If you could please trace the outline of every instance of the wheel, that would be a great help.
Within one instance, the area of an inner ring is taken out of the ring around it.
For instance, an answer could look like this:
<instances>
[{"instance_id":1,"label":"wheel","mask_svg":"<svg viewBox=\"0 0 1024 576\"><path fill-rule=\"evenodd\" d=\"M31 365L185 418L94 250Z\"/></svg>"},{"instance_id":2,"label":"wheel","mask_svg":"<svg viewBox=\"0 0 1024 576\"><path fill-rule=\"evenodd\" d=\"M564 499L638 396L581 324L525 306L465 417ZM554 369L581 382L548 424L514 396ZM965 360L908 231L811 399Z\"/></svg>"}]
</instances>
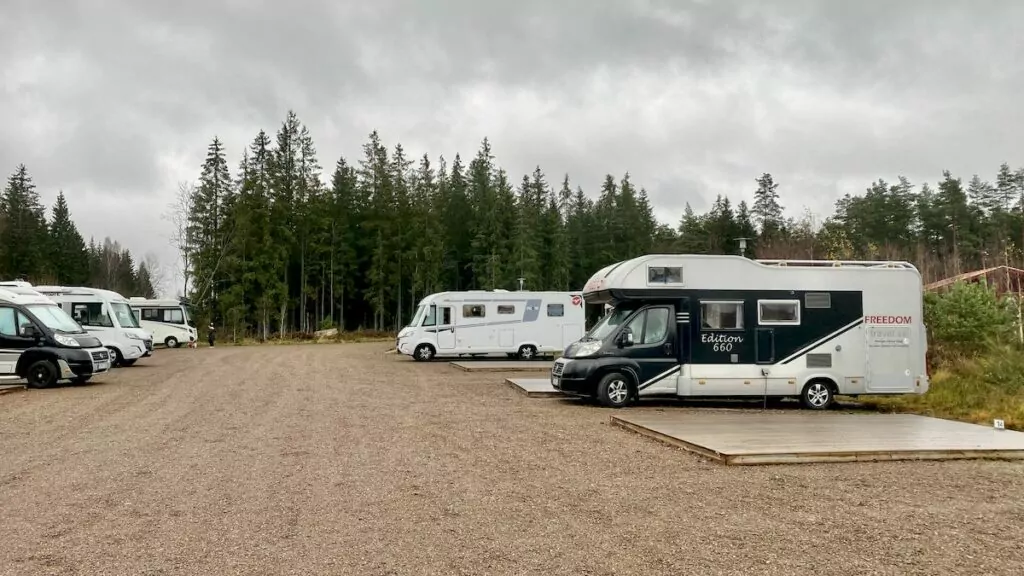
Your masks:
<instances>
[{"instance_id":1,"label":"wheel","mask_svg":"<svg viewBox=\"0 0 1024 576\"><path fill-rule=\"evenodd\" d=\"M124 361L123 356L118 349L114 348L108 348L111 356L111 367L116 367L121 366Z\"/></svg>"},{"instance_id":2,"label":"wheel","mask_svg":"<svg viewBox=\"0 0 1024 576\"><path fill-rule=\"evenodd\" d=\"M629 381L623 374L617 372L613 372L604 376L599 383L597 387L597 395L599 402L605 406L615 408L620 408L628 405L631 400L631 389Z\"/></svg>"},{"instance_id":3,"label":"wheel","mask_svg":"<svg viewBox=\"0 0 1024 576\"><path fill-rule=\"evenodd\" d=\"M168 336L165 340L165 345L169 348L178 348L179 344L178 340L173 336Z\"/></svg>"},{"instance_id":4,"label":"wheel","mask_svg":"<svg viewBox=\"0 0 1024 576\"><path fill-rule=\"evenodd\" d=\"M133 366L137 361L137 359L131 359L129 360L121 360L121 364L125 366Z\"/></svg>"},{"instance_id":5,"label":"wheel","mask_svg":"<svg viewBox=\"0 0 1024 576\"><path fill-rule=\"evenodd\" d=\"M820 380L816 380L808 383L804 388L801 395L801 401L806 408L817 410L824 410L831 406L834 400L834 395L832 389L827 382Z\"/></svg>"},{"instance_id":6,"label":"wheel","mask_svg":"<svg viewBox=\"0 0 1024 576\"><path fill-rule=\"evenodd\" d=\"M518 357L523 360L534 360L537 354L537 350L534 346L530 345L524 345L519 348Z\"/></svg>"},{"instance_id":7,"label":"wheel","mask_svg":"<svg viewBox=\"0 0 1024 576\"><path fill-rule=\"evenodd\" d=\"M435 354L434 348L428 344L420 344L414 351L414 359L418 361L429 361L433 359Z\"/></svg>"},{"instance_id":8,"label":"wheel","mask_svg":"<svg viewBox=\"0 0 1024 576\"><path fill-rule=\"evenodd\" d=\"M38 360L30 366L26 374L27 386L38 389L51 387L58 381L58 371L57 367L51 360Z\"/></svg>"}]
</instances>

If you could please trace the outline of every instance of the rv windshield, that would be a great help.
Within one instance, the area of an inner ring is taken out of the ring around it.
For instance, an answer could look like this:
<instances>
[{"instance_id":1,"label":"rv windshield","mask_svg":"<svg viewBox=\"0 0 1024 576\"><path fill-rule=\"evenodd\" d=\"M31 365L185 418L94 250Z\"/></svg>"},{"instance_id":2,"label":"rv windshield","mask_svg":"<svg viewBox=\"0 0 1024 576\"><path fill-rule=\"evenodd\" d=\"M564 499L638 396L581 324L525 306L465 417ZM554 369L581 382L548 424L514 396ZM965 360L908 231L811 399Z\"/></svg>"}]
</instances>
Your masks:
<instances>
[{"instance_id":1,"label":"rv windshield","mask_svg":"<svg viewBox=\"0 0 1024 576\"><path fill-rule=\"evenodd\" d=\"M41 322L49 328L59 333L78 334L85 333L85 330L70 316L58 306L54 305L41 304L37 305L29 305L25 307Z\"/></svg>"},{"instance_id":2,"label":"rv windshield","mask_svg":"<svg viewBox=\"0 0 1024 576\"><path fill-rule=\"evenodd\" d=\"M112 302L110 305L111 310L122 328L139 328L140 326L128 303L118 302Z\"/></svg>"},{"instance_id":3,"label":"rv windshield","mask_svg":"<svg viewBox=\"0 0 1024 576\"><path fill-rule=\"evenodd\" d=\"M407 326L412 327L418 326L424 314L426 306L422 305L419 305L413 317L410 322Z\"/></svg>"},{"instance_id":4,"label":"rv windshield","mask_svg":"<svg viewBox=\"0 0 1024 576\"><path fill-rule=\"evenodd\" d=\"M585 335L583 339L588 340L603 340L618 328L618 326L636 310L641 306L637 303L628 303L615 307L611 312L607 314Z\"/></svg>"}]
</instances>

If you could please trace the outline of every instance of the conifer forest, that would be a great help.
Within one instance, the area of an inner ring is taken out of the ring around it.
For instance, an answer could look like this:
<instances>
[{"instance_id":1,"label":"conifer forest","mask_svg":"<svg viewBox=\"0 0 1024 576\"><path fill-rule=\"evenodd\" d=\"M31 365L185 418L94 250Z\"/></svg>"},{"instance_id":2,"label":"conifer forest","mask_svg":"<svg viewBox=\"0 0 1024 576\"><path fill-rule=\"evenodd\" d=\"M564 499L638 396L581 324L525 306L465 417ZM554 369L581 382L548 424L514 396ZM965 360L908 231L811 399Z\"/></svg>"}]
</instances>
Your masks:
<instances>
[{"instance_id":1,"label":"conifer forest","mask_svg":"<svg viewBox=\"0 0 1024 576\"><path fill-rule=\"evenodd\" d=\"M750 175L750 190L722 190L704 215L687 208L676 222L657 222L646 190L628 174L606 174L599 190L582 190L569 176L538 165L530 174L511 174L502 169L487 137L470 157L457 152L410 157L400 143L388 143L376 132L370 133L358 158L338 158L325 167L319 158L312 134L292 111L272 135L264 130L236 151L214 136L194 182L181 184L167 220L184 267L174 286L189 299L200 323L210 318L228 334L266 337L331 327L393 331L410 320L419 298L443 290L492 289L525 290L579 290L594 271L616 261L652 252L739 254L738 238L747 238L746 256L762 258L909 260L921 269L925 282L988 266L1021 264L1024 239L1024 169L995 160L990 174L955 175L945 170L932 182L912 182L899 175L881 175L858 194L841 197L828 217L785 216L786 186L768 172ZM18 166L8 179L0 203L0 278L114 289L126 296L153 295L149 269L113 240L84 242L62 193L47 216L26 167Z\"/></svg>"}]
</instances>

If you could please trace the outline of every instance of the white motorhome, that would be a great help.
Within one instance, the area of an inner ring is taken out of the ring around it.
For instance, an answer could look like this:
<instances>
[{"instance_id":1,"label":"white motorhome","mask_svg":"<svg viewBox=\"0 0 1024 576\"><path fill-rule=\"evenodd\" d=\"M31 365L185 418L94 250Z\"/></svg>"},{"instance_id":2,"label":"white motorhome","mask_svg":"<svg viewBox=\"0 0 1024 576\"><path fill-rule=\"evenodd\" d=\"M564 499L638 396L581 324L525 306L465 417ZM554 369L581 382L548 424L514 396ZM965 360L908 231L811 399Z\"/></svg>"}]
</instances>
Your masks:
<instances>
[{"instance_id":1,"label":"white motorhome","mask_svg":"<svg viewBox=\"0 0 1024 576\"><path fill-rule=\"evenodd\" d=\"M167 299L147 299L143 297L130 297L130 305L142 327L152 333L155 342L163 343L169 348L177 348L183 343L191 343L197 341L197 330L193 323L188 307L179 300Z\"/></svg>"},{"instance_id":2,"label":"white motorhome","mask_svg":"<svg viewBox=\"0 0 1024 576\"><path fill-rule=\"evenodd\" d=\"M399 332L396 344L397 351L421 361L430 360L437 356L449 356L502 354L523 359L532 359L540 355L560 352L583 335L585 320L583 299L579 292L480 290L476 291L444 292L429 295L422 300L411 322Z\"/></svg>"},{"instance_id":3,"label":"white motorhome","mask_svg":"<svg viewBox=\"0 0 1024 576\"><path fill-rule=\"evenodd\" d=\"M110 366L110 354L96 337L89 334L53 301L25 286L0 287L0 381L24 379L31 388L44 388L52 386L61 380L70 380L77 384L84 383L94 376L108 371Z\"/></svg>"},{"instance_id":4,"label":"white motorhome","mask_svg":"<svg viewBox=\"0 0 1024 576\"><path fill-rule=\"evenodd\" d=\"M730 255L675 255L646 255L609 266L592 275L582 292L588 303L610 303L614 308L552 366L551 385L569 395L593 397L608 407L622 407L643 396L798 397L808 409L828 409L836 395L924 394L929 388L926 327L923 322L923 286L919 271L909 262L759 260Z\"/></svg>"},{"instance_id":5,"label":"white motorhome","mask_svg":"<svg viewBox=\"0 0 1024 576\"><path fill-rule=\"evenodd\" d=\"M150 355L152 350L152 334L141 328L130 307L128 300L115 291L83 287L35 286L34 289L53 300L89 332L99 338L103 344L114 355L114 366L131 366L141 358Z\"/></svg>"}]
</instances>

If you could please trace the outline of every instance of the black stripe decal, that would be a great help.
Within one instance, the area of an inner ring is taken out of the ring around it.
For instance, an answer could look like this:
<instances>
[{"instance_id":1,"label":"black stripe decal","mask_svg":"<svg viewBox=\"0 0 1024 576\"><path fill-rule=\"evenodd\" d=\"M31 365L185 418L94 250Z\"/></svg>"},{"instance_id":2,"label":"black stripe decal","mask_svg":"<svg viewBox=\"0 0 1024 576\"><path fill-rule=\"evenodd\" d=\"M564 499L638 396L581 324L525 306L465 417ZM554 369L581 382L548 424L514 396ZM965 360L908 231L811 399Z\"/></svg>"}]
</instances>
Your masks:
<instances>
[{"instance_id":1,"label":"black stripe decal","mask_svg":"<svg viewBox=\"0 0 1024 576\"><path fill-rule=\"evenodd\" d=\"M804 356L812 350L830 341L863 324L863 318L861 318L851 324L836 332L808 346L787 359L776 363L784 365L792 362Z\"/></svg>"}]
</instances>

